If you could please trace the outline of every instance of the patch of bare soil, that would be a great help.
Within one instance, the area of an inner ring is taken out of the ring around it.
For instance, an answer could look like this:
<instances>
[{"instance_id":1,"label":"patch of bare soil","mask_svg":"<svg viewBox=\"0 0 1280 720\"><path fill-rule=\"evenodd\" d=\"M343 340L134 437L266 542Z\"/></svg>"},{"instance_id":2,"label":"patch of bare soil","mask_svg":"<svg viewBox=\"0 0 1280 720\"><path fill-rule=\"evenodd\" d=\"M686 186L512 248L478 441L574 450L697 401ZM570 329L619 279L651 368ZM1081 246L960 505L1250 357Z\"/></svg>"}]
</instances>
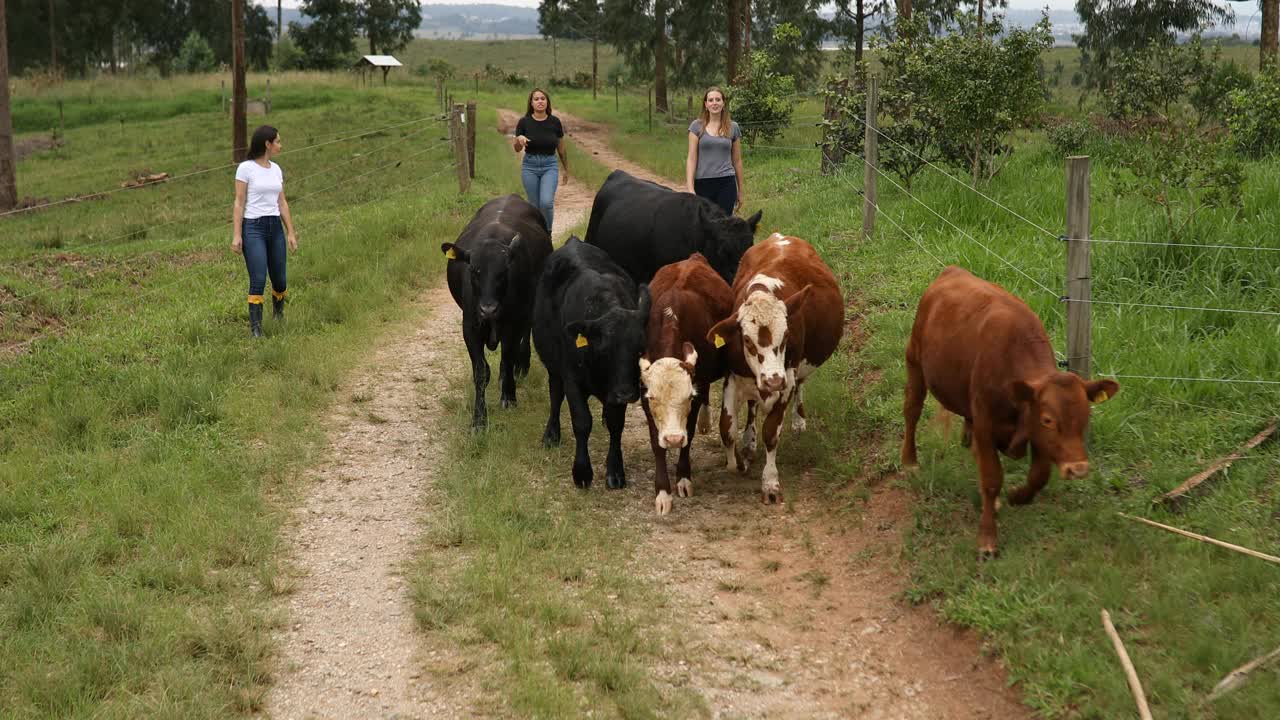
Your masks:
<instances>
[{"instance_id":1,"label":"patch of bare soil","mask_svg":"<svg viewBox=\"0 0 1280 720\"><path fill-rule=\"evenodd\" d=\"M15 141L14 145L15 157L15 162L20 162L26 157L36 153L55 148L62 145L61 141L47 137L30 137Z\"/></svg>"},{"instance_id":2,"label":"patch of bare soil","mask_svg":"<svg viewBox=\"0 0 1280 720\"><path fill-rule=\"evenodd\" d=\"M59 332L65 325L58 316L30 298L21 297L7 288L0 286L0 360L22 354L28 350L32 342L43 336Z\"/></svg>"},{"instance_id":3,"label":"patch of bare soil","mask_svg":"<svg viewBox=\"0 0 1280 720\"><path fill-rule=\"evenodd\" d=\"M703 695L716 718L840 718L957 720L1031 717L998 662L984 656L976 636L945 625L929 609L912 607L901 598L907 584L900 562L911 515L909 494L878 481L860 514L836 518L820 490L808 467L800 477L782 475L791 503L786 506L762 506L759 489L764 445L747 476L725 469L725 455L717 435L698 435L692 448L694 497L677 499L672 515L657 517L653 500L653 461L644 413L637 404L629 408L623 445L627 463L629 486L605 502L644 538L630 570L648 577L668 593L673 631L663 639L671 662L659 675ZM607 129L558 111L570 136L604 164L669 186L674 184L623 159L608 147ZM866 332L852 307L846 342L861 347ZM608 436L598 426L591 443L593 461L602 466ZM791 425L786 422L778 449L785 461ZM580 200L557 197L557 217ZM809 432L824 432L822 417L809 416ZM513 128L516 113L502 113ZM609 493L599 484L589 492Z\"/></svg>"},{"instance_id":4,"label":"patch of bare soil","mask_svg":"<svg viewBox=\"0 0 1280 720\"><path fill-rule=\"evenodd\" d=\"M435 393L418 392L417 383L438 382L467 365L461 343L441 341L456 337L461 315L443 282L416 301L416 325L393 333L340 391L341 399L326 420L329 430L325 458L312 473L289 529L289 557L299 577L288 599L287 618L277 641L280 652L276 682L265 706L270 718L444 718L473 716L472 703L480 698L464 677L438 684L423 668L449 663L450 647L433 647L415 625L405 573L423 530L421 516L435 503L433 477L441 457L439 421L446 414Z\"/></svg>"}]
</instances>

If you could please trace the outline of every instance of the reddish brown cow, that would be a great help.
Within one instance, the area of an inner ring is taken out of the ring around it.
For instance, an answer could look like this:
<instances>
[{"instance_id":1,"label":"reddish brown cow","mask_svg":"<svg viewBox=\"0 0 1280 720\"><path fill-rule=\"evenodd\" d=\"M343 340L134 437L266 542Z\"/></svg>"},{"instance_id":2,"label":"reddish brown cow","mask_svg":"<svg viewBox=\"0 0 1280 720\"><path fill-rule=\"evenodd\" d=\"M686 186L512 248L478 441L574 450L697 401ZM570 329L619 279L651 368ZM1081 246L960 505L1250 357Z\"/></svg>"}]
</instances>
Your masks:
<instances>
[{"instance_id":1,"label":"reddish brown cow","mask_svg":"<svg viewBox=\"0 0 1280 720\"><path fill-rule=\"evenodd\" d=\"M931 392L944 409L962 417L979 470L983 506L978 537L979 555L987 558L997 553L996 509L1004 475L998 453L1021 459L1031 447L1032 460L1026 483L1008 492L1008 500L1015 505L1030 503L1047 482L1054 464L1064 478L1082 478L1090 469L1083 438L1090 418L1090 402L1102 402L1120 391L1114 380L1085 381L1075 375L1058 370L1050 341L1038 316L1018 297L953 265L942 272L921 297L906 354L907 378L904 401L905 433L900 457L905 468L917 466L915 434L926 392Z\"/></svg>"},{"instance_id":2,"label":"reddish brown cow","mask_svg":"<svg viewBox=\"0 0 1280 720\"><path fill-rule=\"evenodd\" d=\"M716 320L730 314L734 298L729 286L701 254L695 253L686 260L663 266L649 284L652 303L646 330L648 347L640 361L641 375L645 390L642 400L648 423L652 449L655 457L655 507L659 514L668 514L673 506L666 458L667 450L679 448L677 491L681 497L692 496L690 449L700 408L705 410L711 384L724 376L728 369L725 359L706 338Z\"/></svg>"},{"instance_id":3,"label":"reddish brown cow","mask_svg":"<svg viewBox=\"0 0 1280 720\"><path fill-rule=\"evenodd\" d=\"M746 472L755 451L755 403L763 403L766 462L762 475L762 500L767 503L780 502L782 497L776 464L776 452L782 419L794 393L797 403L794 427L798 431L805 429L802 383L835 351L843 331L843 302L836 278L809 243L802 239L774 234L744 253L733 287L735 302L734 313L717 324L707 336L716 345L725 345L730 370L720 420L721 437L726 448L728 468ZM741 402L748 402L748 414L741 440L741 451L735 446L736 416Z\"/></svg>"}]
</instances>

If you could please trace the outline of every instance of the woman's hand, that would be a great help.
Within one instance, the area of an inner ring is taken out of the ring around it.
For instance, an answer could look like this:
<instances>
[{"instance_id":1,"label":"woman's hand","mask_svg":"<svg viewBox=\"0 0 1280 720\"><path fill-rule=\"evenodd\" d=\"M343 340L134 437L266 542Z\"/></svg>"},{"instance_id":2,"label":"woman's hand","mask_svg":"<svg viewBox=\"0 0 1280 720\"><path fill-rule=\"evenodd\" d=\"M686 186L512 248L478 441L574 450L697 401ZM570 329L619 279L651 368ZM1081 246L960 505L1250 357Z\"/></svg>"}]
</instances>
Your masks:
<instances>
[{"instance_id":1,"label":"woman's hand","mask_svg":"<svg viewBox=\"0 0 1280 720\"><path fill-rule=\"evenodd\" d=\"M296 233L291 230L287 234L287 241L290 252L296 252L298 248L298 243Z\"/></svg>"},{"instance_id":2,"label":"woman's hand","mask_svg":"<svg viewBox=\"0 0 1280 720\"><path fill-rule=\"evenodd\" d=\"M739 189L735 203L735 211L740 210L743 206L745 199L744 193Z\"/></svg>"},{"instance_id":3,"label":"woman's hand","mask_svg":"<svg viewBox=\"0 0 1280 720\"><path fill-rule=\"evenodd\" d=\"M686 192L690 194L696 194L696 193L692 185L686 185L685 192Z\"/></svg>"},{"instance_id":4,"label":"woman's hand","mask_svg":"<svg viewBox=\"0 0 1280 720\"><path fill-rule=\"evenodd\" d=\"M234 234L233 239L230 246L232 251L238 254L242 254L242 249L243 245L242 236L238 234Z\"/></svg>"},{"instance_id":5,"label":"woman's hand","mask_svg":"<svg viewBox=\"0 0 1280 720\"><path fill-rule=\"evenodd\" d=\"M521 135L514 137L513 148L516 152L524 151L528 141L528 137Z\"/></svg>"},{"instance_id":6,"label":"woman's hand","mask_svg":"<svg viewBox=\"0 0 1280 720\"><path fill-rule=\"evenodd\" d=\"M570 177L569 172L565 167L559 175L560 180L559 185L567 185Z\"/></svg>"}]
</instances>

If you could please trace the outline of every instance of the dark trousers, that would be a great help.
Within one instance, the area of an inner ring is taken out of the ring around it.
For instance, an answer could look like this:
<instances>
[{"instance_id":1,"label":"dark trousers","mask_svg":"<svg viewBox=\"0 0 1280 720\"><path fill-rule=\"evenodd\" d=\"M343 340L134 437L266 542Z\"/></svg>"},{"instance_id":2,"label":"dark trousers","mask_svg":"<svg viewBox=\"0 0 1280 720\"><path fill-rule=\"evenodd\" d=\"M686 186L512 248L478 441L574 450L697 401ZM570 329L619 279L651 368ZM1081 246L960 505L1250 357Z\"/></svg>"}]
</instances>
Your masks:
<instances>
[{"instance_id":1,"label":"dark trousers","mask_svg":"<svg viewBox=\"0 0 1280 720\"><path fill-rule=\"evenodd\" d=\"M732 216L737 199L736 177L731 175L717 178L695 179L694 184L695 194L710 200L723 209L726 214Z\"/></svg>"},{"instance_id":2,"label":"dark trousers","mask_svg":"<svg viewBox=\"0 0 1280 720\"><path fill-rule=\"evenodd\" d=\"M242 228L243 252L249 276L249 294L251 303L261 303L268 274L270 277L274 296L278 299L283 297L287 288L286 275L287 244L283 224L279 216L265 216L257 218L244 220Z\"/></svg>"}]
</instances>

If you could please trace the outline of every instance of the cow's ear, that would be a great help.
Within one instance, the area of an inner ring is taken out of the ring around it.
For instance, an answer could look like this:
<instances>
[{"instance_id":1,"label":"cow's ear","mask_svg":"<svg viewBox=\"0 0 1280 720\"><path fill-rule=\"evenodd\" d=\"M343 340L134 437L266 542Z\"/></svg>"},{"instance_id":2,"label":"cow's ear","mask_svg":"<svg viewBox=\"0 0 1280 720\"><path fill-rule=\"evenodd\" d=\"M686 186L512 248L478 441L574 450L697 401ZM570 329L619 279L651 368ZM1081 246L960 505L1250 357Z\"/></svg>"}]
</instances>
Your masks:
<instances>
[{"instance_id":1,"label":"cow's ear","mask_svg":"<svg viewBox=\"0 0 1280 720\"><path fill-rule=\"evenodd\" d=\"M1017 405L1027 404L1032 404L1036 397L1039 387L1038 385L1021 380L1014 380L1011 385L1012 398Z\"/></svg>"},{"instance_id":2,"label":"cow's ear","mask_svg":"<svg viewBox=\"0 0 1280 720\"><path fill-rule=\"evenodd\" d=\"M762 217L762 210L759 210L746 220L753 235L756 231L758 225Z\"/></svg>"},{"instance_id":3,"label":"cow's ear","mask_svg":"<svg viewBox=\"0 0 1280 720\"><path fill-rule=\"evenodd\" d=\"M806 285L803 289L789 297L785 302L786 310L788 318L796 317L804 308L810 296L812 285Z\"/></svg>"},{"instance_id":4,"label":"cow's ear","mask_svg":"<svg viewBox=\"0 0 1280 720\"><path fill-rule=\"evenodd\" d=\"M738 322L738 316L736 310L732 315L716 324L706 335L706 339L714 348L719 349L723 347L738 336L740 329Z\"/></svg>"},{"instance_id":5,"label":"cow's ear","mask_svg":"<svg viewBox=\"0 0 1280 720\"><path fill-rule=\"evenodd\" d=\"M454 260L465 263L470 261L470 256L468 252L459 247L455 243L441 243L441 250L449 260Z\"/></svg>"},{"instance_id":6,"label":"cow's ear","mask_svg":"<svg viewBox=\"0 0 1280 720\"><path fill-rule=\"evenodd\" d=\"M645 376L648 372L651 366L651 364L647 357L642 356L639 360L639 367L642 378L642 382L645 382Z\"/></svg>"},{"instance_id":7,"label":"cow's ear","mask_svg":"<svg viewBox=\"0 0 1280 720\"><path fill-rule=\"evenodd\" d=\"M698 356L693 344L689 341L685 341L682 346L684 357L682 364L683 368L692 375L696 366Z\"/></svg>"},{"instance_id":8,"label":"cow's ear","mask_svg":"<svg viewBox=\"0 0 1280 720\"><path fill-rule=\"evenodd\" d=\"M1033 424L1036 420L1034 413L1034 402L1038 389L1037 385L1020 380L1015 380L1012 384L1012 393L1018 412L1019 418L1013 434L1005 452L1010 458L1019 459L1025 455L1028 442Z\"/></svg>"},{"instance_id":9,"label":"cow's ear","mask_svg":"<svg viewBox=\"0 0 1280 720\"><path fill-rule=\"evenodd\" d=\"M1087 382L1085 385L1087 398L1093 403L1100 403L1104 402L1118 393L1120 388L1118 383L1113 380L1107 379Z\"/></svg>"},{"instance_id":10,"label":"cow's ear","mask_svg":"<svg viewBox=\"0 0 1280 720\"><path fill-rule=\"evenodd\" d=\"M647 322L651 307L651 298L648 286L647 284L641 284L639 287L637 303L637 310L642 322Z\"/></svg>"},{"instance_id":11,"label":"cow's ear","mask_svg":"<svg viewBox=\"0 0 1280 720\"><path fill-rule=\"evenodd\" d=\"M589 347L595 332L594 326L584 321L572 321L564 325L564 329L566 336L572 338L576 348L580 350Z\"/></svg>"}]
</instances>

